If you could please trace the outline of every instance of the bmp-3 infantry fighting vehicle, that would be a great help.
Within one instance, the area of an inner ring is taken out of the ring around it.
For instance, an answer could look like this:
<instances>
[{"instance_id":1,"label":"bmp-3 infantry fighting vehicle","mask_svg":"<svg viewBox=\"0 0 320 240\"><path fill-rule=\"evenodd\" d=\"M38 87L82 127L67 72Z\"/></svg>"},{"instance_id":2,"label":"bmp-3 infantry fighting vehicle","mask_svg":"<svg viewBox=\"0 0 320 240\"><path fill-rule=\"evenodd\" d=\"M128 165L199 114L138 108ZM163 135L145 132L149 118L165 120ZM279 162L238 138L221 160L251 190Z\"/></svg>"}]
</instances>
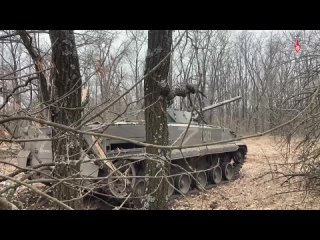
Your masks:
<instances>
[{"instance_id":1,"label":"bmp-3 infantry fighting vehicle","mask_svg":"<svg viewBox=\"0 0 320 240\"><path fill-rule=\"evenodd\" d=\"M168 197L174 194L186 194L193 188L203 189L223 181L229 181L238 177L246 156L247 150L246 143L231 140L237 136L230 130L226 128L204 124L199 115L186 111L180 111L168 108L167 112L169 133L169 145L180 146L182 140L182 146L196 145L227 140L231 141L220 144L187 148L182 150L176 149L171 151L171 175L166 178L169 183ZM138 195L143 194L145 187L145 147L119 140L104 137L97 140L93 135L83 135L84 141L91 149L87 153L81 166L81 172L83 176L99 177L114 176L105 179L105 190L118 198L126 198L131 191ZM145 143L145 125L143 121L131 122L127 121L109 124L93 123L85 125L85 130L126 138ZM39 164L52 162L52 156L51 141L33 141L22 143L22 149L18 155L18 163L22 167L34 166ZM21 134L22 139L48 138L52 137L52 129L48 127L41 127L29 126L22 129ZM202 109L202 113L218 106L218 105L213 105ZM91 159L104 159L104 161L87 161ZM231 101L241 99L238 97Z\"/></svg>"}]
</instances>

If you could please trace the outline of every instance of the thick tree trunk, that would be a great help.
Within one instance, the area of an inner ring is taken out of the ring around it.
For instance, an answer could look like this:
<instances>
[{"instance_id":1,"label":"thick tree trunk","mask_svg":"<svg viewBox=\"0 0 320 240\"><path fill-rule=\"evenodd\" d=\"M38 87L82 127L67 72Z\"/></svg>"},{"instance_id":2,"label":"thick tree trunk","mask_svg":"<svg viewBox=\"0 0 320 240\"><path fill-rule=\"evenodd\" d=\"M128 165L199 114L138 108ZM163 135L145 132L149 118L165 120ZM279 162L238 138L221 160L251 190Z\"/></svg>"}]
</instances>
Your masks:
<instances>
[{"instance_id":1,"label":"thick tree trunk","mask_svg":"<svg viewBox=\"0 0 320 240\"><path fill-rule=\"evenodd\" d=\"M54 109L52 119L53 122L69 125L77 121L81 118L81 78L79 66L79 62L73 30L51 30L49 33L52 44L52 58L54 66L55 66L53 79L54 79L54 97L59 100ZM60 136L64 133L64 138L54 141L53 142L53 153L54 159L58 164L56 165L54 175L60 178L64 178L78 173L80 168L78 164L71 164L69 160L78 160L80 157L80 152L81 148L78 136L70 133L61 132L61 130L57 130L54 135L59 134ZM70 200L79 196L79 192L64 184L59 184L55 190L55 197L61 200ZM81 201L77 200L68 202L66 203L76 209L81 207Z\"/></svg>"},{"instance_id":2,"label":"thick tree trunk","mask_svg":"<svg viewBox=\"0 0 320 240\"><path fill-rule=\"evenodd\" d=\"M146 139L147 143L162 145L168 145L168 132L166 108L167 104L166 97L162 96L159 89L159 82L164 82L168 83L168 77L170 62L170 57L163 62L161 66L146 78L144 83L145 105ZM150 30L148 34L148 52L146 60L146 66L145 75L152 69L171 51L172 39L172 30ZM151 178L147 180L146 192L148 193L144 206L148 209L167 209L167 200L168 184L165 179L157 178ZM168 157L169 153L168 151L151 148L146 148L147 153L157 155L157 161L152 161L148 160L146 166L146 174L149 176L164 176L169 174L169 166L165 161L161 160Z\"/></svg>"}]
</instances>

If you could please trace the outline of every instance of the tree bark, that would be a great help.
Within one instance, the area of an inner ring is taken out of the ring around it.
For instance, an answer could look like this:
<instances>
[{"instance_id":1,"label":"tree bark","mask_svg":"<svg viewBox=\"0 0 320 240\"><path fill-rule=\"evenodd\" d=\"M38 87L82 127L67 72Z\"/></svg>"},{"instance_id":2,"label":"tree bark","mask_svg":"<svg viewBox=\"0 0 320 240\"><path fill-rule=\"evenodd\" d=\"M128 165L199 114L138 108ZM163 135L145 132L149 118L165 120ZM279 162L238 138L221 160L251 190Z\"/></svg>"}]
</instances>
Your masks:
<instances>
[{"instance_id":1,"label":"tree bark","mask_svg":"<svg viewBox=\"0 0 320 240\"><path fill-rule=\"evenodd\" d=\"M47 80L45 76L44 69L45 71L43 59L40 55L36 49L32 44L32 39L29 35L26 30L17 30L17 32L20 36L23 42L23 43L32 59L35 65L35 68L38 73L39 71L39 79L41 94L42 101L47 102L49 101L50 97L47 85ZM51 43L54 44L54 42Z\"/></svg>"},{"instance_id":2,"label":"tree bark","mask_svg":"<svg viewBox=\"0 0 320 240\"><path fill-rule=\"evenodd\" d=\"M156 70L146 78L144 83L145 103L146 142L151 144L168 145L168 136L167 115L166 111L167 103L166 96L163 96L159 88L159 84L160 82L168 84L168 76L170 65L170 57L168 57L157 70ZM164 58L168 55L171 50L172 40L172 30L150 30L148 33L148 51L146 59L146 64L145 75L152 69ZM165 178L150 178L147 180L146 189L147 197L144 203L145 208L150 209L167 209L167 200L168 184ZM147 176L153 176L157 175L164 176L168 175L170 170L168 164L162 159L168 158L170 153L165 150L159 150L155 148L147 148L146 150L148 154L154 154L158 156L156 161L147 160L146 169Z\"/></svg>"},{"instance_id":3,"label":"tree bark","mask_svg":"<svg viewBox=\"0 0 320 240\"><path fill-rule=\"evenodd\" d=\"M53 113L52 120L54 122L69 125L77 121L81 118L81 114L82 110L81 105L81 78L78 57L73 30L51 30L49 33L51 41L54 45L52 47L52 60L55 67L53 72L54 92L55 98L60 99L55 106ZM53 133L66 136L60 140L53 141L53 153L54 161L58 163L55 168L54 175L60 178L70 177L70 175L75 175L79 173L80 168L79 164L71 164L68 160L78 160L80 157L81 146L80 145L79 136L58 130ZM68 200L79 197L79 192L64 184L59 184L55 190L55 197L60 200ZM77 209L81 207L81 200L76 200L66 203L71 207Z\"/></svg>"}]
</instances>

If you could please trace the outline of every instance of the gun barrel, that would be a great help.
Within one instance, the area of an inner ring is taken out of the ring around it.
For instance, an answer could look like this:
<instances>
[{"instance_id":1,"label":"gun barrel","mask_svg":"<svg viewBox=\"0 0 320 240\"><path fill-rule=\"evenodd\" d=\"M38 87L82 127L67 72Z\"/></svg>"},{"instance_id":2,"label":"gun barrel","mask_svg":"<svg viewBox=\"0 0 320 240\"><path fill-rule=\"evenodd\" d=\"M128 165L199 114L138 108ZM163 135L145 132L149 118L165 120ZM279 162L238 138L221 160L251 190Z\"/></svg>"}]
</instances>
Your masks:
<instances>
[{"instance_id":1,"label":"gun barrel","mask_svg":"<svg viewBox=\"0 0 320 240\"><path fill-rule=\"evenodd\" d=\"M243 97L239 96L238 96L233 98L232 98L228 100L226 100L222 102L217 103L206 107L202 109L202 113L203 112L219 107L232 102L239 100Z\"/></svg>"},{"instance_id":2,"label":"gun barrel","mask_svg":"<svg viewBox=\"0 0 320 240\"><path fill-rule=\"evenodd\" d=\"M203 112L219 107L224 105L238 100L242 98L241 96L237 96L237 97L232 98L218 103L208 106L202 109L202 113ZM197 113L194 118L195 119L197 119L199 117Z\"/></svg>"}]
</instances>

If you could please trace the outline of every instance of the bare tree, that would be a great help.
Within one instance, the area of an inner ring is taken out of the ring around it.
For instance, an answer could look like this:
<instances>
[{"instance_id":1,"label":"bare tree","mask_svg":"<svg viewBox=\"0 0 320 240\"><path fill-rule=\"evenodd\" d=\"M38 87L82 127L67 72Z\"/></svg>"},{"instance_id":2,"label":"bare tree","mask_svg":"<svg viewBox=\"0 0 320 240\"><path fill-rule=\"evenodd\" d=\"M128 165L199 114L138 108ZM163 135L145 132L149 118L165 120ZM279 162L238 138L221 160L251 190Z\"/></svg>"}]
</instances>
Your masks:
<instances>
[{"instance_id":1,"label":"bare tree","mask_svg":"<svg viewBox=\"0 0 320 240\"><path fill-rule=\"evenodd\" d=\"M0 120L4 125L9 124L6 119L26 119L33 125L51 126L54 130L54 163L49 166L54 168L54 177L45 180L57 185L53 202L59 204L59 208L81 208L81 200L89 191L79 183L79 167L76 163L84 151L90 151L81 147L80 135L84 134L83 125L96 120L104 123L106 129L116 121L126 121L132 115L138 120L143 118L134 115L138 113L145 113L147 142L138 142L133 139L125 139L130 143L147 147L146 161L147 197L144 206L149 209L166 209L166 185L169 172L170 150L166 120L166 111L168 94L173 88L182 84L196 84L206 97L199 104L204 106L222 101L241 94L241 101L215 109L207 113L209 124L232 128L238 132L254 137L268 133L285 137L289 144L293 137L303 138L296 152L298 172L292 172L286 177L303 176L303 185L309 189L318 190L319 168L319 91L320 53L319 43L320 37L319 31L273 31L261 34L253 31L245 31L201 30L187 31L180 44L171 51L171 35L179 35L181 31L148 31L148 46L146 42L146 31L79 31L13 30L0 30L0 43L1 67L0 71L1 111ZM190 102L188 98L174 98L171 107L190 111ZM89 104L81 106L81 91L84 87L89 89ZM0 189L0 196L8 189L18 188L20 183L2 175L0 181L13 181L15 187ZM4 135L1 141L25 144L12 133L11 137ZM298 54L294 51L293 46L298 36L303 48ZM164 57L171 55L159 67L148 74ZM30 174L31 170L16 167L16 172ZM23 178L22 183L32 183L36 181ZM6 176L18 180L18 175L11 174ZM146 46L148 49L146 61L143 60ZM97 142L102 142L102 135L91 135L100 138ZM101 178L96 186L104 185ZM45 48L46 39L52 39ZM95 157L108 163L103 157ZM142 83L145 76L144 89Z\"/></svg>"},{"instance_id":2,"label":"bare tree","mask_svg":"<svg viewBox=\"0 0 320 240\"><path fill-rule=\"evenodd\" d=\"M82 110L81 101L81 79L78 56L75 41L74 32L71 30L50 30L49 33L52 44L52 60L55 67L53 72L54 92L54 100L58 100L54 109L52 121L61 124L70 125L80 119ZM80 164L69 164L70 160L80 160L81 146L78 134L67 133L63 131L56 131L54 135L64 135L64 137L56 141L53 141L53 157L56 164L54 175L61 177L67 177L79 173L80 169ZM64 184L60 184L55 191L56 198L62 200L69 200L75 198L76 200L70 202L67 204L74 208L81 208L81 202L77 198L82 193Z\"/></svg>"},{"instance_id":3,"label":"bare tree","mask_svg":"<svg viewBox=\"0 0 320 240\"><path fill-rule=\"evenodd\" d=\"M168 86L168 77L170 62L170 58L167 58L156 71L155 71L146 78L144 83L145 103L146 143L168 145L168 131L166 109L167 105L166 96L162 91L161 93L159 86L163 85ZM145 75L171 52L172 38L172 30L150 30L148 34L148 51L146 59L146 64ZM146 189L147 194L149 194L145 201L144 206L149 209L167 209L167 203L168 183L165 179L151 178L147 180ZM163 160L161 161L147 161L146 168L146 174L150 176L155 176L159 175L163 176L167 176L169 172L169 165ZM159 159L163 158L165 159L169 157L169 152L163 149L159 150L154 148L147 148L146 152L150 154L155 154L159 156Z\"/></svg>"}]
</instances>

